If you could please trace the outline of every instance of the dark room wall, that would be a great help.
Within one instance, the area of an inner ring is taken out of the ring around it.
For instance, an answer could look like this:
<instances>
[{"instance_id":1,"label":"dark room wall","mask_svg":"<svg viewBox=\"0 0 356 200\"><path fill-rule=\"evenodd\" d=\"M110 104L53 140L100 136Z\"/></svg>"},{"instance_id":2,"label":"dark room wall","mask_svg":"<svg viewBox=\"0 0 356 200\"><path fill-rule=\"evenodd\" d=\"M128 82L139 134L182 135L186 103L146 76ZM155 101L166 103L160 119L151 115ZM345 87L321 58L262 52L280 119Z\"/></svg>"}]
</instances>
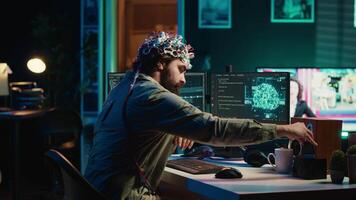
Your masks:
<instances>
[{"instance_id":1,"label":"dark room wall","mask_svg":"<svg viewBox=\"0 0 356 200\"><path fill-rule=\"evenodd\" d=\"M14 73L9 76L9 82L26 81L32 81L37 82L39 87L43 88L47 97L50 91L54 93L56 105L62 105L69 106L72 104L78 107L78 100L80 69L80 31L79 27L80 23L80 0L64 0L60 1L54 0L38 0L36 1L5 1L0 1L0 7L2 10L0 13L0 23L1 27L0 38L0 63L4 62L8 64ZM46 71L42 74L34 74L27 69L26 62L33 57L41 57L47 65Z\"/></svg>"},{"instance_id":2,"label":"dark room wall","mask_svg":"<svg viewBox=\"0 0 356 200\"><path fill-rule=\"evenodd\" d=\"M198 0L186 0L185 7L185 36L188 42L195 48L196 58L192 61L194 71L208 71L203 60L206 55L211 55L211 72L224 72L226 65L231 64L235 72L250 71L255 71L256 66L314 66L315 58L315 39L316 23L271 23L270 16L270 0L232 0L232 29L198 29Z\"/></svg>"}]
</instances>

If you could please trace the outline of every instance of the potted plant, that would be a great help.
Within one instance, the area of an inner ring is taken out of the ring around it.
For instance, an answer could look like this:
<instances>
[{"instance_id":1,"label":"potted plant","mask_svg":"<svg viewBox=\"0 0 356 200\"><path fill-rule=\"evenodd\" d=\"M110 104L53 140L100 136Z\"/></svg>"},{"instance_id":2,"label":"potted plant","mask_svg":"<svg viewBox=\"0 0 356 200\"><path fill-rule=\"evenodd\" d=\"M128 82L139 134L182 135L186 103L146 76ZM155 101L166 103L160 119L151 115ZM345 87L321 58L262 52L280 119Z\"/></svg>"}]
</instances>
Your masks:
<instances>
[{"instance_id":1,"label":"potted plant","mask_svg":"<svg viewBox=\"0 0 356 200\"><path fill-rule=\"evenodd\" d=\"M347 158L347 165L348 169L349 183L352 184L356 183L356 145L354 144L355 145L351 145L347 150L347 154L346 152Z\"/></svg>"},{"instance_id":2,"label":"potted plant","mask_svg":"<svg viewBox=\"0 0 356 200\"><path fill-rule=\"evenodd\" d=\"M346 167L346 156L344 152L340 150L334 150L332 154L329 168L330 172L330 175L332 183L338 184L342 184L345 175Z\"/></svg>"}]
</instances>

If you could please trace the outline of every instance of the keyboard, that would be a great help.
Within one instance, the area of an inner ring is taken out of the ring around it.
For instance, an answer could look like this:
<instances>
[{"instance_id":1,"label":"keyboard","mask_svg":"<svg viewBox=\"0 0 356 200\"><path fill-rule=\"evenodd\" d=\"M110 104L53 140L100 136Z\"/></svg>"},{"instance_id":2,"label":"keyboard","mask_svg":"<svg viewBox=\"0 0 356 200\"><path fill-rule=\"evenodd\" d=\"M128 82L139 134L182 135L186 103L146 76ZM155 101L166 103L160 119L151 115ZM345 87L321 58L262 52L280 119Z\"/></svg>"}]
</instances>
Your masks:
<instances>
[{"instance_id":1,"label":"keyboard","mask_svg":"<svg viewBox=\"0 0 356 200\"><path fill-rule=\"evenodd\" d=\"M194 174L208 174L215 173L219 171L224 167L209 163L201 160L193 159L178 159L176 160L171 160L167 161L167 167L173 168L179 170L189 173Z\"/></svg>"}]
</instances>

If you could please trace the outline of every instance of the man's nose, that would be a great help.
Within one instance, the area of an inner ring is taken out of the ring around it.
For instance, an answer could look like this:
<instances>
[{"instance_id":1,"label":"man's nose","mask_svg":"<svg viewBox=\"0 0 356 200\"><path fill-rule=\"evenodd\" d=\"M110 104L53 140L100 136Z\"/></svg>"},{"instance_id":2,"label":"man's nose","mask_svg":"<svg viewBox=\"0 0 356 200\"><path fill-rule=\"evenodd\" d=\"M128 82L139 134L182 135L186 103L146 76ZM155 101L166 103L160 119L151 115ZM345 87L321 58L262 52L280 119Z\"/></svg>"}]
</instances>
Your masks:
<instances>
[{"instance_id":1,"label":"man's nose","mask_svg":"<svg viewBox=\"0 0 356 200\"><path fill-rule=\"evenodd\" d=\"M185 75L183 75L180 80L180 81L182 85L183 86L186 82Z\"/></svg>"}]
</instances>

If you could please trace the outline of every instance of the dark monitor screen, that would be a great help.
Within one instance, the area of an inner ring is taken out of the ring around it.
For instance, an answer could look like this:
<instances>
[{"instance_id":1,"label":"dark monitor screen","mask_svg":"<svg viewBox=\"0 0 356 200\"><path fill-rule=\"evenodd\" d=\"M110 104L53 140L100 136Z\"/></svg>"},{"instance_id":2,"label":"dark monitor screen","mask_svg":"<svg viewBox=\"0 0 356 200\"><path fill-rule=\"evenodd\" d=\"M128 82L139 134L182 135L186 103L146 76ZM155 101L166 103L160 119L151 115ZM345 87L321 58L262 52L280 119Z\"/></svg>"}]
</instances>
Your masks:
<instances>
[{"instance_id":1,"label":"dark monitor screen","mask_svg":"<svg viewBox=\"0 0 356 200\"><path fill-rule=\"evenodd\" d=\"M190 72L185 74L186 84L181 88L180 93L179 95L185 100L191 104L198 108L202 111L205 111L206 101L206 97L205 99L206 93L206 87L207 89L206 82L206 74L204 73L194 72Z\"/></svg>"},{"instance_id":2,"label":"dark monitor screen","mask_svg":"<svg viewBox=\"0 0 356 200\"><path fill-rule=\"evenodd\" d=\"M234 73L212 74L211 81L211 110L214 115L224 117L245 118L254 119L260 122L282 124L289 124L290 119L289 114L289 73L282 72L262 73L253 72L251 73Z\"/></svg>"},{"instance_id":3,"label":"dark monitor screen","mask_svg":"<svg viewBox=\"0 0 356 200\"><path fill-rule=\"evenodd\" d=\"M125 74L126 73L113 72L109 72L107 75L107 88L106 97L112 89L117 85L118 85L120 81L124 78Z\"/></svg>"},{"instance_id":4,"label":"dark monitor screen","mask_svg":"<svg viewBox=\"0 0 356 200\"><path fill-rule=\"evenodd\" d=\"M340 119L344 121L343 126L343 130L356 130L356 67L325 67L321 68L315 67L293 67L295 68L287 67L258 67L256 71L287 71L294 70L293 75L300 82L303 87L302 99L306 101L309 106L318 118Z\"/></svg>"},{"instance_id":5,"label":"dark monitor screen","mask_svg":"<svg viewBox=\"0 0 356 200\"><path fill-rule=\"evenodd\" d=\"M190 72L185 75L186 80L186 84L181 88L180 92L180 96L185 100L193 105L203 111L205 111L206 101L206 74L204 73L194 72ZM107 80L108 86L107 95L120 81L120 80L124 78L125 74L126 73L120 73L115 72L111 73L108 73L108 78Z\"/></svg>"}]
</instances>

